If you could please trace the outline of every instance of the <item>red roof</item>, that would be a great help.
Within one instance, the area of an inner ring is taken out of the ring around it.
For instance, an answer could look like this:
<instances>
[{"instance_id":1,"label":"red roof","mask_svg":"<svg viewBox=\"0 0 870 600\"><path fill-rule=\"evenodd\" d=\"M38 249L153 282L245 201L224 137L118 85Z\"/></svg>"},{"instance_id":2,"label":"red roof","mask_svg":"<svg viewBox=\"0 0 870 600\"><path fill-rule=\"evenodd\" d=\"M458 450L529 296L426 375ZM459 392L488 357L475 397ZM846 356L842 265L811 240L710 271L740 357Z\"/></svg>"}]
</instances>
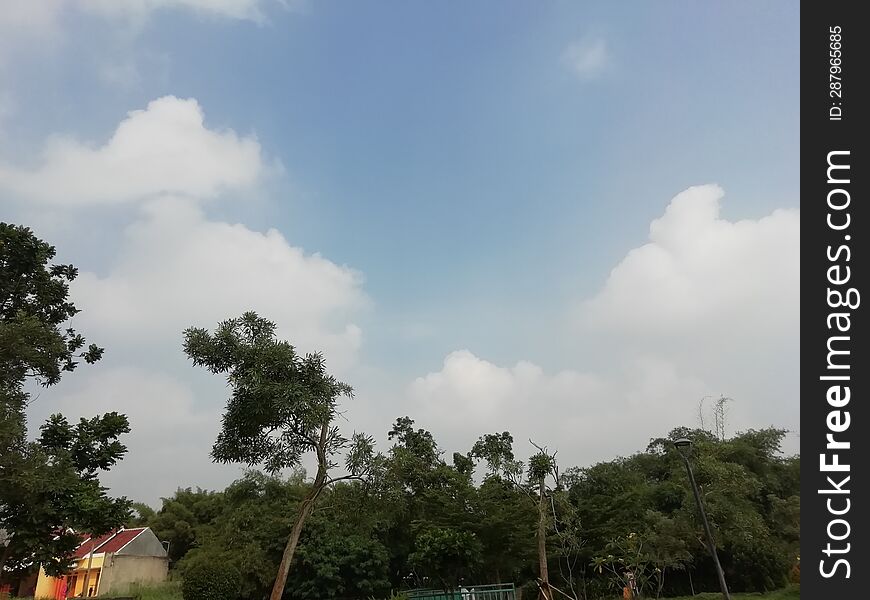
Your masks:
<instances>
[{"instance_id":1,"label":"red roof","mask_svg":"<svg viewBox=\"0 0 870 600\"><path fill-rule=\"evenodd\" d=\"M131 529L123 529L112 532L94 539L93 545L88 537L76 550L74 556L77 558L86 558L93 548L93 553L113 553L118 551L144 531L147 528L135 528Z\"/></svg>"},{"instance_id":2,"label":"red roof","mask_svg":"<svg viewBox=\"0 0 870 600\"><path fill-rule=\"evenodd\" d=\"M134 529L123 529L117 532L116 535L99 547L99 552L108 553L113 553L118 551L145 530L145 528L136 528Z\"/></svg>"},{"instance_id":3,"label":"red roof","mask_svg":"<svg viewBox=\"0 0 870 600\"><path fill-rule=\"evenodd\" d=\"M98 552L97 548L115 535L116 532L111 532L102 536L95 538L93 545L91 542L91 538L87 536L83 536L84 538L82 542L75 551L74 556L76 558L86 558L93 548L93 552Z\"/></svg>"}]
</instances>

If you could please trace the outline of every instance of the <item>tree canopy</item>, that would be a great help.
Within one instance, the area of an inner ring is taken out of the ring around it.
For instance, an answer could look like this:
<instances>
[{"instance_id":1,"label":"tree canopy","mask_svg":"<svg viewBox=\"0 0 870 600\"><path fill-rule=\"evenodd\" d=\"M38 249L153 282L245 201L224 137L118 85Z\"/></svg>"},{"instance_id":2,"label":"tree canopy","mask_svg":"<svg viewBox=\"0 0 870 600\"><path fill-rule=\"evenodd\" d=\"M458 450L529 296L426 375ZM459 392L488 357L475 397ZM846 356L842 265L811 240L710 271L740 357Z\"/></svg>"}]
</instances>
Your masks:
<instances>
[{"instance_id":1,"label":"tree canopy","mask_svg":"<svg viewBox=\"0 0 870 600\"><path fill-rule=\"evenodd\" d=\"M778 451L785 431L775 429L751 430L723 440L703 430L678 428L634 455L581 468L567 468L547 490L546 555L551 585L578 599L611 598L622 590L626 570L631 569L647 596L671 595L719 589L682 461L673 449L672 440L687 436L695 441L693 460L730 588L736 591L758 591L780 587L797 559L799 544L799 457L784 457ZM299 542L296 565L283 595L289 600L385 597L392 590L420 587L456 587L460 581L480 583L515 582L537 596L539 515L533 477L511 482L503 475L505 460L515 471L513 440L508 432L484 435L469 453L455 453L447 463L433 435L406 417L398 418L386 437L391 444L377 480L340 482L324 490ZM179 567L217 552L243 574L243 599L257 599L267 592L294 514L313 484L300 472L287 479L252 472L222 492L179 490L153 517L151 524L165 539L183 539L190 551L180 556ZM477 477L468 468L468 460L481 471Z\"/></svg>"},{"instance_id":2,"label":"tree canopy","mask_svg":"<svg viewBox=\"0 0 870 600\"><path fill-rule=\"evenodd\" d=\"M374 452L371 438L355 433L351 439L345 438L334 424L338 410L338 397L352 395L352 388L327 372L322 355L315 353L300 356L289 342L277 339L275 323L248 311L240 317L220 323L214 334L200 328L189 328L184 333L184 350L196 366L203 366L213 373L225 375L232 392L227 402L221 428L211 453L215 461L261 466L269 473L277 473L282 469L299 467L305 453L313 453L317 462L316 474L310 488L296 510L274 581L271 600L280 600L305 523L314 510L316 501L326 487L340 480L366 477L380 461ZM337 466L333 457L345 449L345 466L349 474L330 479L329 471Z\"/></svg>"},{"instance_id":3,"label":"tree canopy","mask_svg":"<svg viewBox=\"0 0 870 600\"><path fill-rule=\"evenodd\" d=\"M121 524L128 516L129 500L109 498L97 475L113 467L127 452L119 438L130 430L126 416L114 412L90 418L82 418L74 425L61 415L53 415L41 427L37 440L28 442L26 409L31 399L26 387L30 381L46 388L59 382L62 375L75 370L82 360L90 365L101 358L104 350L93 344L86 346L85 338L68 324L79 311L69 299L69 284L77 275L77 269L70 264L51 264L56 252L53 246L37 238L29 228L0 222L0 529L5 530L5 541L0 554L0 580L8 570L24 569L40 563L50 574L65 571L71 554L79 542L78 531L99 535Z\"/></svg>"}]
</instances>

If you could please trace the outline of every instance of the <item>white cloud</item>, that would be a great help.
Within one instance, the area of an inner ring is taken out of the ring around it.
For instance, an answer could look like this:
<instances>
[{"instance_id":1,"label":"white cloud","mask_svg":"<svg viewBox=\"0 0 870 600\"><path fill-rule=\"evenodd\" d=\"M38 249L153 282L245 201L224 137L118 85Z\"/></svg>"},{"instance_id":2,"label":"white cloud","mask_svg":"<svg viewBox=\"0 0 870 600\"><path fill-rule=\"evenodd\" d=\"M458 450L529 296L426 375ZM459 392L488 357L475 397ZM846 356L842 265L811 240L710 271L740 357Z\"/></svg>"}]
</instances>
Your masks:
<instances>
[{"instance_id":1,"label":"white cloud","mask_svg":"<svg viewBox=\"0 0 870 600\"><path fill-rule=\"evenodd\" d=\"M88 309L78 317L81 328L95 338L156 345L180 351L182 329L194 325L212 328L220 321L251 309L277 322L280 334L305 351L325 351L329 366L338 368L352 363L361 341L361 330L349 319L367 303L359 273L291 245L276 229L261 233L240 225L208 220L195 205L175 198L164 198L145 205L143 217L127 228L113 263L105 276L83 271L72 287L72 294L77 304Z\"/></svg>"},{"instance_id":2,"label":"white cloud","mask_svg":"<svg viewBox=\"0 0 870 600\"><path fill-rule=\"evenodd\" d=\"M609 56L605 40L600 38L588 38L569 45L563 53L562 59L576 75L582 79L590 79L601 73L606 67L609 61Z\"/></svg>"},{"instance_id":3,"label":"white cloud","mask_svg":"<svg viewBox=\"0 0 870 600\"><path fill-rule=\"evenodd\" d=\"M101 482L113 488L116 493L159 506L158 498L172 493L180 485L222 489L228 480L238 475L239 467L214 465L209 454L220 425L220 417L225 399L219 392L199 398L189 386L162 372L136 367L109 367L98 365L80 371L63 382L59 389L46 390L34 404L31 419L35 424L42 422L51 412L59 412L75 423L79 417L91 418L114 410L127 415L132 431L121 439L128 447L128 454L113 470L101 477Z\"/></svg>"},{"instance_id":4,"label":"white cloud","mask_svg":"<svg viewBox=\"0 0 870 600\"><path fill-rule=\"evenodd\" d=\"M3 9L0 13L0 31L33 38L55 33L61 16L66 9L73 9L111 19L126 19L143 20L154 12L164 10L187 10L199 15L260 22L264 20L264 7L268 4L277 4L287 8L291 2L286 0L74 0L4 0Z\"/></svg>"},{"instance_id":5,"label":"white cloud","mask_svg":"<svg viewBox=\"0 0 870 600\"><path fill-rule=\"evenodd\" d=\"M77 214L66 209L91 203L103 205L87 225L96 229L118 221L126 223L100 252L108 262L99 272L83 268L70 290L73 301L84 310L74 320L74 326L108 350L104 360L43 393L29 415L37 422L55 410L70 415L91 415L113 409L127 414L131 419L130 454L105 480L116 492L154 503L159 495L170 495L178 484L222 487L241 473L238 466L222 467L211 464L208 454L218 428L226 396L225 380L192 368L182 351L182 331L191 325L213 329L218 322L251 309L277 323L279 336L290 341L302 352L323 351L330 371L341 376L354 367L363 334L353 319L368 305L360 273L290 244L278 230L256 231L246 226L208 218L202 199L256 184L264 169L259 144L253 138L241 138L231 131L215 131L204 126L202 111L196 101L165 97L150 103L146 110L131 112L105 144L94 149L73 139L50 143L42 166L32 171L0 168L0 185L28 199L44 201L41 221L63 221L67 230ZM110 202L123 203L114 211L104 210Z\"/></svg>"},{"instance_id":6,"label":"white cloud","mask_svg":"<svg viewBox=\"0 0 870 600\"><path fill-rule=\"evenodd\" d=\"M263 0L125 0L121 1L113 0L81 0L81 9L111 18L123 18L144 19L151 13L158 10L175 9L189 10L199 14L215 16L226 18L260 22L264 21L263 5L267 3Z\"/></svg>"},{"instance_id":7,"label":"white cloud","mask_svg":"<svg viewBox=\"0 0 870 600\"><path fill-rule=\"evenodd\" d=\"M63 4L63 0L5 0L0 11L0 31L5 37L19 34L23 36L38 33L46 34L55 32L58 16Z\"/></svg>"},{"instance_id":8,"label":"white cloud","mask_svg":"<svg viewBox=\"0 0 870 600\"><path fill-rule=\"evenodd\" d=\"M698 399L709 392L702 380L679 373L668 361L647 357L628 361L615 378L571 370L549 374L531 362L521 361L512 367L499 366L478 357L466 349L448 354L441 369L414 380L409 389L409 403L403 408L420 426L431 430L446 449L466 451L481 434L509 430L515 438L515 450L521 458L534 450L526 441L530 438L559 452L566 466L581 465L642 449L652 436L664 434L677 424L691 424Z\"/></svg>"},{"instance_id":9,"label":"white cloud","mask_svg":"<svg viewBox=\"0 0 870 600\"><path fill-rule=\"evenodd\" d=\"M60 31L59 20L63 5L63 0L4 0L0 9L0 69L9 61L14 52L18 50L23 46L39 48L48 44L52 44L58 39ZM39 44L32 44L34 40L38 40Z\"/></svg>"},{"instance_id":10,"label":"white cloud","mask_svg":"<svg viewBox=\"0 0 870 600\"><path fill-rule=\"evenodd\" d=\"M96 148L71 138L57 137L46 143L40 167L29 169L0 164L0 186L22 199L69 205L108 204L127 202L159 194L172 194L200 198L214 197L226 189L252 185L262 175L264 168L259 142L253 137L241 137L231 130L217 131L205 127L203 112L195 99L182 100L172 95L149 102L147 109L130 112L106 143Z\"/></svg>"},{"instance_id":11,"label":"white cloud","mask_svg":"<svg viewBox=\"0 0 870 600\"><path fill-rule=\"evenodd\" d=\"M611 272L602 290L582 306L582 320L587 327L631 335L682 335L686 333L745 331L752 327L770 333L796 328L799 309L799 210L778 210L758 220L727 221L719 217L722 189L712 184L688 189L673 198L663 216L651 222L649 243L630 251Z\"/></svg>"},{"instance_id":12,"label":"white cloud","mask_svg":"<svg viewBox=\"0 0 870 600\"><path fill-rule=\"evenodd\" d=\"M794 374L798 364L799 266L799 210L778 210L763 218L731 222L720 217L721 188L711 185L690 188L673 198L663 216L651 222L649 242L628 252L611 273L600 292L581 306L581 354L586 353L590 366L582 371L570 369L551 374L534 364L522 360L512 367L495 365L465 350L448 354L441 369L414 380L407 393L409 401L403 411L434 432L449 450L466 450L482 432L509 430L524 451L532 451L524 442L530 437L559 451L566 465L582 465L643 449L649 439L680 425L697 426L698 403L706 396L726 395L734 398L726 433L753 427L796 427L799 392ZM786 441L786 452L797 451L793 438Z\"/></svg>"}]
</instances>

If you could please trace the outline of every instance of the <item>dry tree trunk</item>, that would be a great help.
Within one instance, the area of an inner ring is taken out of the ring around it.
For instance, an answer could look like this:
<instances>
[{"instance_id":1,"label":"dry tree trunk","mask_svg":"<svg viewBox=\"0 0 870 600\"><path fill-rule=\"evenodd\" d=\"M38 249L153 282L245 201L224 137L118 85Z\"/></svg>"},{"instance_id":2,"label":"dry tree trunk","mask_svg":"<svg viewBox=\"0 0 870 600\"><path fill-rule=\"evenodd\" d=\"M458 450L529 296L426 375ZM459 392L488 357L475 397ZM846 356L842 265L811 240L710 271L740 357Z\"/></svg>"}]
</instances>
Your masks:
<instances>
[{"instance_id":1,"label":"dry tree trunk","mask_svg":"<svg viewBox=\"0 0 870 600\"><path fill-rule=\"evenodd\" d=\"M550 590L546 546L546 514L545 491L545 479L542 477L539 482L539 519L537 536L540 576L541 581L540 586L542 600L552 600L552 594Z\"/></svg>"}]
</instances>

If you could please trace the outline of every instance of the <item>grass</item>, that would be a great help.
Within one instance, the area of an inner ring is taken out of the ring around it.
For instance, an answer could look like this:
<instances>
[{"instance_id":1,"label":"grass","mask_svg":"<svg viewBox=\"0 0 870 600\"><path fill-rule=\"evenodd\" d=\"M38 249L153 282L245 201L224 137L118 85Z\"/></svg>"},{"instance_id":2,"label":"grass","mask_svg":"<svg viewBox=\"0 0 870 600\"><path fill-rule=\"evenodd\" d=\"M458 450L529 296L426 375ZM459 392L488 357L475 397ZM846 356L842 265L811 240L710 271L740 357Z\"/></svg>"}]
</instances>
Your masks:
<instances>
[{"instance_id":1,"label":"grass","mask_svg":"<svg viewBox=\"0 0 870 600\"><path fill-rule=\"evenodd\" d=\"M758 592L752 593L730 593L732 600L799 600L800 596L800 586L792 584L782 589L762 594ZM670 600L721 600L722 594L718 592L712 593L708 592L692 596L683 596L667 599Z\"/></svg>"},{"instance_id":2,"label":"grass","mask_svg":"<svg viewBox=\"0 0 870 600\"><path fill-rule=\"evenodd\" d=\"M162 583L142 585L143 584L133 584L126 590L119 590L111 595L117 597L132 597L138 600L182 600L181 587L181 580L170 580ZM111 600L107 596L106 600Z\"/></svg>"}]
</instances>

